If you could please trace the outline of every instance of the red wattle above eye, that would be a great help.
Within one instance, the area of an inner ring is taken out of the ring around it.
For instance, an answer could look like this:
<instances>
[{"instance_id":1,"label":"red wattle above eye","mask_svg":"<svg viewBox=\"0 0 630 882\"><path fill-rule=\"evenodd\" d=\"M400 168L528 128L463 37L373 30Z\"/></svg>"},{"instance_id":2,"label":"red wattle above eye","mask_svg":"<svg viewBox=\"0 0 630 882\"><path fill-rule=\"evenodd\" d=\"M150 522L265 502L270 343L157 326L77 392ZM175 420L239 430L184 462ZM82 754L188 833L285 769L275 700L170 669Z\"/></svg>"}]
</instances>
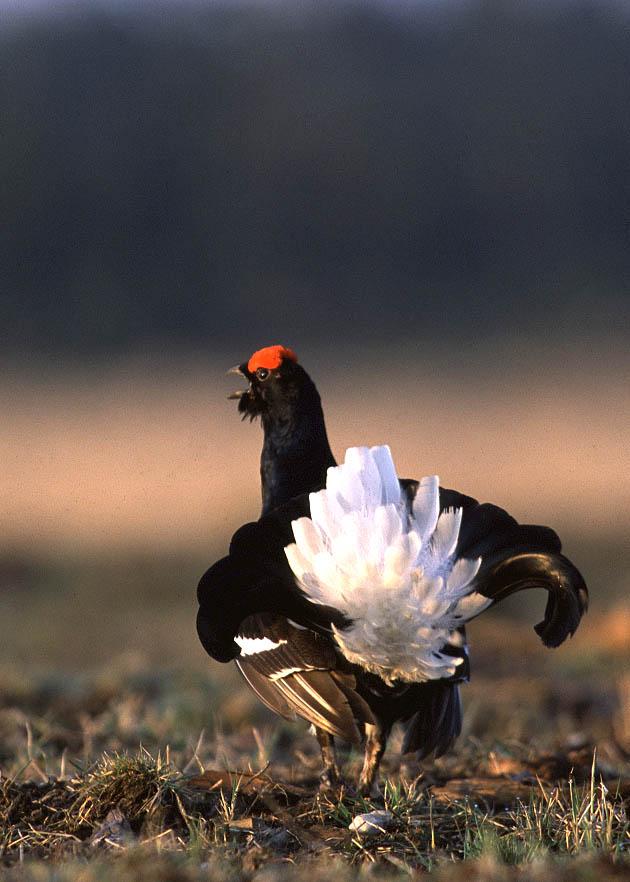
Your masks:
<instances>
[{"instance_id":1,"label":"red wattle above eye","mask_svg":"<svg viewBox=\"0 0 630 882\"><path fill-rule=\"evenodd\" d=\"M290 348L279 345L273 345L256 351L250 358L247 366L250 373L254 373L260 368L264 368L268 370L273 370L279 367L285 359L290 360L294 362L298 361L296 354Z\"/></svg>"}]
</instances>

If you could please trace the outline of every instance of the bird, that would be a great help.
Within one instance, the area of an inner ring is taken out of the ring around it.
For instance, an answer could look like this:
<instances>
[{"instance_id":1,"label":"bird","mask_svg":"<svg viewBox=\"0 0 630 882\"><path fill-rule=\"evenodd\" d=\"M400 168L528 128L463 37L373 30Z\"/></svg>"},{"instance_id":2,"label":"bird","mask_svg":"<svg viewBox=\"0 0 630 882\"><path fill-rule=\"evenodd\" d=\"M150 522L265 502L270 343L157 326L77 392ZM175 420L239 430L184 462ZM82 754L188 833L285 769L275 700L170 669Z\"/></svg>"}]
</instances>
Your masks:
<instances>
[{"instance_id":1,"label":"bird","mask_svg":"<svg viewBox=\"0 0 630 882\"><path fill-rule=\"evenodd\" d=\"M377 795L379 766L394 724L403 725L402 754L415 753L419 759L445 754L462 731L460 687L471 676L465 624L507 596L524 589L542 588L549 592L544 617L534 628L546 647L556 647L575 632L588 606L588 591L581 573L561 551L561 540L550 527L519 523L501 507L440 486L435 474L415 479L399 478L389 445L351 447L339 465L331 452L319 391L291 348L275 344L258 350L232 371L247 380L247 388L231 394L242 418L262 422L263 440L260 464L262 507L259 518L240 527L232 537L227 554L206 571L198 584L197 632L208 655L223 663L234 660L250 688L272 711L288 719L302 718L313 725L322 753L321 787L337 787L343 783L336 758L335 739L364 746L364 759L357 786L361 795Z\"/></svg>"}]
</instances>

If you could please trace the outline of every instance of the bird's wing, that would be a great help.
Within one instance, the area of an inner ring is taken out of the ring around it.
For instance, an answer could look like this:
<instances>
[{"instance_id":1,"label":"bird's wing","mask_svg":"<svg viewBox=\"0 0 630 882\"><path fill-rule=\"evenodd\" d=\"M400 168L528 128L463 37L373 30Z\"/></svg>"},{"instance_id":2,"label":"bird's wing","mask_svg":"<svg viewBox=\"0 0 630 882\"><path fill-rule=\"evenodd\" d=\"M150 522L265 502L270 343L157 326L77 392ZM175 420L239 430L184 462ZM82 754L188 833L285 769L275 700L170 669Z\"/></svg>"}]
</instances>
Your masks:
<instances>
[{"instance_id":1,"label":"bird's wing","mask_svg":"<svg viewBox=\"0 0 630 882\"><path fill-rule=\"evenodd\" d=\"M197 619L197 628L200 639L207 652L218 661L227 662L237 657L241 651L234 639L241 624L246 618L257 613L273 613L285 616L317 632L329 634L332 622L340 627L348 622L338 610L310 602L299 588L288 565L284 549L292 540L291 521L308 513L308 496L301 496L255 522L245 524L233 535L228 555L217 562L203 575L198 586L199 609Z\"/></svg>"},{"instance_id":2,"label":"bird's wing","mask_svg":"<svg viewBox=\"0 0 630 882\"><path fill-rule=\"evenodd\" d=\"M343 665L330 639L320 635L281 616L266 613L250 616L240 624L236 637L241 653L236 662L241 672L258 697L273 711L289 719L298 715L328 733L356 743L361 740L362 733L357 723L373 723L374 719L368 706L356 691L356 680L347 665Z\"/></svg>"}]
</instances>

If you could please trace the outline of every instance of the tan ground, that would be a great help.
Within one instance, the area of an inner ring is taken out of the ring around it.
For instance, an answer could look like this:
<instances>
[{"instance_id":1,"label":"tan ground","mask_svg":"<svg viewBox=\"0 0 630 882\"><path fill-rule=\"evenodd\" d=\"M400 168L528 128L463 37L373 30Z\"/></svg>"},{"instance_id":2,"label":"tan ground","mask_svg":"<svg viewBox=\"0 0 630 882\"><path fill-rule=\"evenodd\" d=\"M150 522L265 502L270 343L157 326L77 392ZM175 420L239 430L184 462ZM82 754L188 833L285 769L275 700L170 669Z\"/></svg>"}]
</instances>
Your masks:
<instances>
[{"instance_id":1,"label":"tan ground","mask_svg":"<svg viewBox=\"0 0 630 882\"><path fill-rule=\"evenodd\" d=\"M5 416L0 428L0 532L5 547L56 548L60 551L165 548L201 551L214 542L223 542L241 521L258 515L258 459L262 433L257 425L240 424L233 403L225 400L236 379L224 375L225 367L239 358L228 354L212 360L126 362L76 373L40 366L37 371L8 373L0 384L0 405ZM503 505L521 520L547 523L576 535L604 536L621 532L630 507L629 394L621 357L601 363L593 356L518 361L514 353L498 353L493 361L449 372L446 361L395 361L382 353L360 353L346 365L324 352L306 353L303 359L321 388L333 450L340 456L349 445L390 442L400 473L412 476L438 472L444 484Z\"/></svg>"}]
</instances>

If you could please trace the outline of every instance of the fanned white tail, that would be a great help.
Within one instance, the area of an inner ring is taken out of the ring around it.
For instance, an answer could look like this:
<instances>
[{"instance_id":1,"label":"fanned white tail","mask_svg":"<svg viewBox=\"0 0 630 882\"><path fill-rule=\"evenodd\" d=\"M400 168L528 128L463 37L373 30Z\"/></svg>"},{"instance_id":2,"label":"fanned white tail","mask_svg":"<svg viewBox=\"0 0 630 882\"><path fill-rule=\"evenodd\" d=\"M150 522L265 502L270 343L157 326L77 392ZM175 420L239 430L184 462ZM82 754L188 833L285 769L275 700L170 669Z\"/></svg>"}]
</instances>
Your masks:
<instances>
[{"instance_id":1,"label":"fanned white tail","mask_svg":"<svg viewBox=\"0 0 630 882\"><path fill-rule=\"evenodd\" d=\"M353 624L345 629L334 628L335 639L346 658L388 681L399 680L419 682L452 676L462 660L442 652L449 639L458 642L453 631L487 607L492 602L472 589L482 559L454 559L462 512L459 508L439 513L439 480L437 476L422 478L410 510L406 495L402 493L389 446L348 448L343 465L328 469L326 489L310 495L311 518L304 517L292 522L295 543L285 547L287 559L301 587L313 602L333 606L346 614Z\"/></svg>"}]
</instances>

